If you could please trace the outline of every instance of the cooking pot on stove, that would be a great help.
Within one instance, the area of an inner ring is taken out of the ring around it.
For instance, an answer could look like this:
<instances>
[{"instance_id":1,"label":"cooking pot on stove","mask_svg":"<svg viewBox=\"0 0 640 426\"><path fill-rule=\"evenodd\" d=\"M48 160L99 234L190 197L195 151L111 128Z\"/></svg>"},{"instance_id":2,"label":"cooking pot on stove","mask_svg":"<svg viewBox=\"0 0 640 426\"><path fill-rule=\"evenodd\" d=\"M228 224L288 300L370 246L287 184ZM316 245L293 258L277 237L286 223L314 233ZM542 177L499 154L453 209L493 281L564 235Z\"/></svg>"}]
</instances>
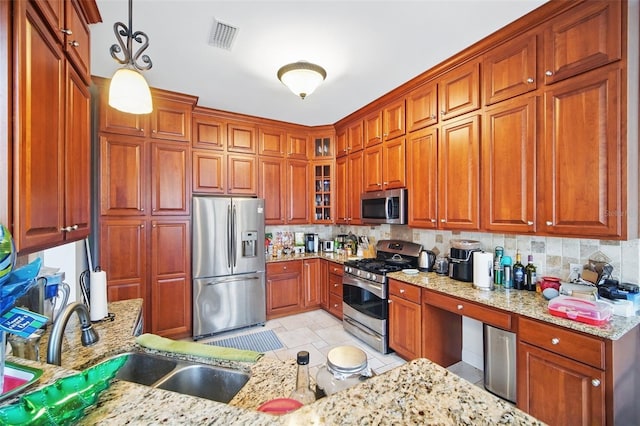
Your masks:
<instances>
[{"instance_id":1,"label":"cooking pot on stove","mask_svg":"<svg viewBox=\"0 0 640 426\"><path fill-rule=\"evenodd\" d=\"M396 253L391 257L385 260L386 263L390 265L397 266L403 268L411 268L411 260L407 259Z\"/></svg>"},{"instance_id":2,"label":"cooking pot on stove","mask_svg":"<svg viewBox=\"0 0 640 426\"><path fill-rule=\"evenodd\" d=\"M419 255L418 264L418 269L423 272L432 272L435 262L436 258L436 254L432 251L428 250L422 250Z\"/></svg>"}]
</instances>

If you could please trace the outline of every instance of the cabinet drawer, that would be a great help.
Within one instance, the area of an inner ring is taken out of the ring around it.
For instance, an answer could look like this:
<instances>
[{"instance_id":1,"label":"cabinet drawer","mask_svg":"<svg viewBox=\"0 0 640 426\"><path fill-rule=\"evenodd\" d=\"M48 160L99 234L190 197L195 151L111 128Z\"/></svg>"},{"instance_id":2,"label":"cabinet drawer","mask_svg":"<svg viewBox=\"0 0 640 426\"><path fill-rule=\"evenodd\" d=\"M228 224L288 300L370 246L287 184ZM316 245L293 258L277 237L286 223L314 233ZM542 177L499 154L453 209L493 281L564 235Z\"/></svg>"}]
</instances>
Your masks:
<instances>
[{"instance_id":1,"label":"cabinet drawer","mask_svg":"<svg viewBox=\"0 0 640 426\"><path fill-rule=\"evenodd\" d=\"M343 293L343 289L342 278L341 276L336 274L330 273L329 276L329 293L338 296L342 299Z\"/></svg>"},{"instance_id":2,"label":"cabinet drawer","mask_svg":"<svg viewBox=\"0 0 640 426\"><path fill-rule=\"evenodd\" d=\"M421 289L420 287L398 281L394 280L389 280L389 293L401 298L414 303L421 304Z\"/></svg>"},{"instance_id":3,"label":"cabinet drawer","mask_svg":"<svg viewBox=\"0 0 640 426\"><path fill-rule=\"evenodd\" d=\"M343 272L344 268L342 264L338 264L333 262L329 262L328 267L329 273L335 274L341 276L343 275Z\"/></svg>"},{"instance_id":4,"label":"cabinet drawer","mask_svg":"<svg viewBox=\"0 0 640 426\"><path fill-rule=\"evenodd\" d=\"M512 330L513 324L512 315L503 311L496 309L479 305L472 302L445 295L443 294L429 291L425 293L425 303L461 315L472 318L487 324L506 330Z\"/></svg>"},{"instance_id":5,"label":"cabinet drawer","mask_svg":"<svg viewBox=\"0 0 640 426\"><path fill-rule=\"evenodd\" d=\"M302 272L302 260L297 260L293 261L287 261L279 262L267 263L266 267L266 271L268 275L274 274Z\"/></svg>"},{"instance_id":6,"label":"cabinet drawer","mask_svg":"<svg viewBox=\"0 0 640 426\"><path fill-rule=\"evenodd\" d=\"M519 320L518 334L520 340L556 353L601 369L605 369L605 346L604 341L597 338L584 335L570 330L522 317Z\"/></svg>"},{"instance_id":7,"label":"cabinet drawer","mask_svg":"<svg viewBox=\"0 0 640 426\"><path fill-rule=\"evenodd\" d=\"M343 301L341 296L336 295L332 293L330 293L329 298L329 312L338 317L342 320L343 312L342 305Z\"/></svg>"}]
</instances>

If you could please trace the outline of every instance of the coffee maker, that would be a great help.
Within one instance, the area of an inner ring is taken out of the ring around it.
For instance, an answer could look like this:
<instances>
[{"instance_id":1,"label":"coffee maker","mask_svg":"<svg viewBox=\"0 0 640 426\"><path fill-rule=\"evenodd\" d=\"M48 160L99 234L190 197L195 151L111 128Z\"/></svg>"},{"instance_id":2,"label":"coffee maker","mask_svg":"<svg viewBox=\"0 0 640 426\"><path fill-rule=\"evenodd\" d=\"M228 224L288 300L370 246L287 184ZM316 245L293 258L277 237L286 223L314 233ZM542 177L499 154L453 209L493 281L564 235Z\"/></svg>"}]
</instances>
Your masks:
<instances>
[{"instance_id":1,"label":"coffee maker","mask_svg":"<svg viewBox=\"0 0 640 426\"><path fill-rule=\"evenodd\" d=\"M471 282L473 281L473 252L480 251L481 245L479 241L471 240L451 240L451 245L449 261L449 277L458 281Z\"/></svg>"},{"instance_id":2,"label":"coffee maker","mask_svg":"<svg viewBox=\"0 0 640 426\"><path fill-rule=\"evenodd\" d=\"M306 234L305 235L305 251L308 253L316 253L320 250L319 243L319 238L318 234L310 233Z\"/></svg>"}]
</instances>

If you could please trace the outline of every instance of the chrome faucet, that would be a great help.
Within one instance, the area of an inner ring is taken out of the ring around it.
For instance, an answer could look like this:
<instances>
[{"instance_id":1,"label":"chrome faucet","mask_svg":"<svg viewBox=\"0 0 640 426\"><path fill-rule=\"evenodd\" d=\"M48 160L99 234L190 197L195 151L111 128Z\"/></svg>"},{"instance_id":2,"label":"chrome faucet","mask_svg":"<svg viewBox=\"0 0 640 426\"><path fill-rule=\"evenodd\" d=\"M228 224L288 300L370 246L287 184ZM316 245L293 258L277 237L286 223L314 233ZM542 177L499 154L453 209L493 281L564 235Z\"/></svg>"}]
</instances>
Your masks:
<instances>
[{"instance_id":1,"label":"chrome faucet","mask_svg":"<svg viewBox=\"0 0 640 426\"><path fill-rule=\"evenodd\" d=\"M83 346L89 346L95 343L99 340L99 335L93 328L90 319L89 311L86 305L79 302L75 302L66 306L58 315L55 321L49 338L47 354L47 363L60 366L61 362L62 340L64 331L68 322L75 310L81 323L81 342Z\"/></svg>"}]
</instances>

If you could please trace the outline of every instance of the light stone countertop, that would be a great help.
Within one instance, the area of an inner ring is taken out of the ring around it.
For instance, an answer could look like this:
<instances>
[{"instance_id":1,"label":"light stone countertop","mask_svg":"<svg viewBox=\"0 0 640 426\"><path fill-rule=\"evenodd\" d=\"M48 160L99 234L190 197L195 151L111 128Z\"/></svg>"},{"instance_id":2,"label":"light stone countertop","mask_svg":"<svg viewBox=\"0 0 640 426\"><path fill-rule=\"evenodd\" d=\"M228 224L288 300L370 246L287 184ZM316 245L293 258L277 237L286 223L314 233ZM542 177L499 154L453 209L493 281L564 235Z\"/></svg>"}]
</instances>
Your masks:
<instances>
[{"instance_id":1,"label":"light stone countertop","mask_svg":"<svg viewBox=\"0 0 640 426\"><path fill-rule=\"evenodd\" d=\"M268 400L288 396L295 384L296 367L294 359L284 362L271 358L263 358L256 363L245 363L199 359L192 357L172 355L182 359L189 359L250 372L251 378L229 404L225 404L117 380L101 394L97 405L88 409L85 416L78 424L86 425L141 424L145 425L166 424L245 424L249 425L296 424L492 424L534 425L541 423L509 404L426 359L418 359L368 380L350 389L317 401L294 412L278 417L256 411L257 407ZM21 359L9 356L10 361L29 365L43 370L43 374L37 384L26 391L32 391L118 353L141 349L135 343L132 334L142 302L139 298L131 301L116 302L109 305L109 311L116 314L115 321L95 325L101 337L99 344L86 348L80 347L78 327L71 321L66 334L61 367ZM16 402L18 397L3 401L0 405Z\"/></svg>"}]
</instances>

